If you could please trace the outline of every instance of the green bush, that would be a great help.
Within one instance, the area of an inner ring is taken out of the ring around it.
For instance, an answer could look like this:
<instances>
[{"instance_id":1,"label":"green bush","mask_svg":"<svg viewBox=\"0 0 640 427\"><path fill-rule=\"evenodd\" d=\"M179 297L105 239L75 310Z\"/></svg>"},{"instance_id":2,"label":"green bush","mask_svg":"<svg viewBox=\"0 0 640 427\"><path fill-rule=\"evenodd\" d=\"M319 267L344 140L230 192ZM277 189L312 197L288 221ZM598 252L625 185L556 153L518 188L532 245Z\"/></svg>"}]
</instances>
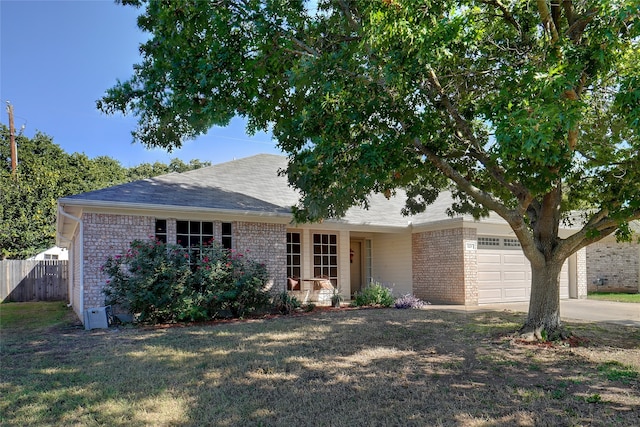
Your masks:
<instances>
[{"instance_id":1,"label":"green bush","mask_svg":"<svg viewBox=\"0 0 640 427\"><path fill-rule=\"evenodd\" d=\"M300 303L298 299L294 296L289 295L288 291L283 291L277 295L274 299L273 303L274 309L278 312L282 314L289 314L296 309L300 307Z\"/></svg>"},{"instance_id":2,"label":"green bush","mask_svg":"<svg viewBox=\"0 0 640 427\"><path fill-rule=\"evenodd\" d=\"M138 320L150 323L176 321L187 310L192 298L191 280L192 272L190 268L188 256L179 247L170 247L158 241L148 241L134 240L125 254L108 258L102 269L109 276L104 289L107 304L118 305L129 311L138 315Z\"/></svg>"},{"instance_id":3,"label":"green bush","mask_svg":"<svg viewBox=\"0 0 640 427\"><path fill-rule=\"evenodd\" d=\"M198 257L193 261L183 247L168 245L158 241L147 241L135 240L125 254L109 258L102 268L109 278L104 290L107 304L118 304L138 316L138 320L149 323L183 321L187 320L194 321L213 318L226 311L235 317L241 317L252 311L269 303L269 294L264 290L268 279L266 267L248 259L241 253L225 249L217 242L202 248Z\"/></svg>"},{"instance_id":4,"label":"green bush","mask_svg":"<svg viewBox=\"0 0 640 427\"><path fill-rule=\"evenodd\" d=\"M361 291L356 293L352 304L355 306L375 306L390 307L395 303L390 289L377 282L373 282Z\"/></svg>"},{"instance_id":5,"label":"green bush","mask_svg":"<svg viewBox=\"0 0 640 427\"><path fill-rule=\"evenodd\" d=\"M194 285L203 296L203 302L210 317L215 317L222 311L228 310L235 317L241 317L261 307L268 305L271 299L265 288L268 278L265 266L248 259L241 253L225 249L215 241L213 244L202 249L202 253L196 265L194 276Z\"/></svg>"}]
</instances>

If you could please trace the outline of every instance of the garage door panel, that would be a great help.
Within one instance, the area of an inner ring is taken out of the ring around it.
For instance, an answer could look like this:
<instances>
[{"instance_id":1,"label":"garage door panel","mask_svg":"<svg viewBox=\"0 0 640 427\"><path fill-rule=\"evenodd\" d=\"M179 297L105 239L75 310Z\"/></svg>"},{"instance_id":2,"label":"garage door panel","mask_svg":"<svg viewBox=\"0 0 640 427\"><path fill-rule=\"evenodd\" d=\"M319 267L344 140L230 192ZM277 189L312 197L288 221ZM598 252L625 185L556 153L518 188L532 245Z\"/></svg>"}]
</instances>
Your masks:
<instances>
[{"instance_id":1,"label":"garage door panel","mask_svg":"<svg viewBox=\"0 0 640 427\"><path fill-rule=\"evenodd\" d=\"M501 266L500 271L516 271L525 272L525 273L530 271L530 269L529 265L521 265L507 264Z\"/></svg>"},{"instance_id":2,"label":"garage door panel","mask_svg":"<svg viewBox=\"0 0 640 427\"><path fill-rule=\"evenodd\" d=\"M523 267L529 265L528 261L524 255L516 253L513 251L509 251L502 254L502 264L506 266L506 265L510 265Z\"/></svg>"},{"instance_id":3,"label":"garage door panel","mask_svg":"<svg viewBox=\"0 0 640 427\"><path fill-rule=\"evenodd\" d=\"M498 269L498 271L484 271L478 272L478 281L481 282L500 282L501 280L501 273Z\"/></svg>"},{"instance_id":4,"label":"garage door panel","mask_svg":"<svg viewBox=\"0 0 640 427\"><path fill-rule=\"evenodd\" d=\"M477 252L478 284L478 300L480 304L506 302L528 302L530 297L531 275L530 263L521 251L513 247L508 248L501 247L491 247L479 248ZM569 283L568 261L563 267L560 277L560 296L563 300L569 297L568 287Z\"/></svg>"},{"instance_id":5,"label":"garage door panel","mask_svg":"<svg viewBox=\"0 0 640 427\"><path fill-rule=\"evenodd\" d=\"M504 289L504 293L503 293L505 300L512 301L519 301L526 300L529 296L528 288L524 286L515 288L505 287Z\"/></svg>"},{"instance_id":6,"label":"garage door panel","mask_svg":"<svg viewBox=\"0 0 640 427\"><path fill-rule=\"evenodd\" d=\"M492 264L497 265L501 265L501 257L499 253L483 252L478 251L477 258L478 263L482 263L487 265Z\"/></svg>"},{"instance_id":7,"label":"garage door panel","mask_svg":"<svg viewBox=\"0 0 640 427\"><path fill-rule=\"evenodd\" d=\"M479 299L487 303L497 303L502 302L503 299L502 294L502 290L500 289L482 288L484 289L479 289L478 294Z\"/></svg>"},{"instance_id":8,"label":"garage door panel","mask_svg":"<svg viewBox=\"0 0 640 427\"><path fill-rule=\"evenodd\" d=\"M503 271L502 277L504 282L505 281L518 281L524 283L527 281L527 276L526 272L522 271Z\"/></svg>"}]
</instances>

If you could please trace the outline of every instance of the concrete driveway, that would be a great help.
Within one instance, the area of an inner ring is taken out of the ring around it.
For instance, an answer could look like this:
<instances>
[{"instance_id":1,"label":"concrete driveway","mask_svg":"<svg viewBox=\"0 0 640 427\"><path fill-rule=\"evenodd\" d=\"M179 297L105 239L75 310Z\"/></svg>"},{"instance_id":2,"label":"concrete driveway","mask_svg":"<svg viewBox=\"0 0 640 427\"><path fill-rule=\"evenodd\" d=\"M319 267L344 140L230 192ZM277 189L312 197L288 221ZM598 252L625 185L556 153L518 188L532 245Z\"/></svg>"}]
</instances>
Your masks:
<instances>
[{"instance_id":1,"label":"concrete driveway","mask_svg":"<svg viewBox=\"0 0 640 427\"><path fill-rule=\"evenodd\" d=\"M569 299L567 300L561 300L560 315L562 320L612 323L640 327L640 304L589 300L587 299ZM462 312L493 311L509 310L526 313L528 312L528 302L524 303L506 303L475 306L433 305L428 306L429 309L439 309Z\"/></svg>"}]
</instances>

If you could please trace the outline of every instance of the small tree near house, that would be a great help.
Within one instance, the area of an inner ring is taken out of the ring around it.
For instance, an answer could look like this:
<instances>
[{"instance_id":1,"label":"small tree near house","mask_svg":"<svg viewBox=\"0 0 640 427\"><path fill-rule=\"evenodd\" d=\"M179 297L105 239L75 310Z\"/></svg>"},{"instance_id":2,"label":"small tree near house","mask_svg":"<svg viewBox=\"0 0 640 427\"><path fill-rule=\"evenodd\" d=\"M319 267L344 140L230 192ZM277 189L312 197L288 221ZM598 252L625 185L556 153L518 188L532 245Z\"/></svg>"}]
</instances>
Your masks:
<instances>
[{"instance_id":1,"label":"small tree near house","mask_svg":"<svg viewBox=\"0 0 640 427\"><path fill-rule=\"evenodd\" d=\"M138 24L150 37L141 47L142 59L131 78L109 89L97 105L104 113L133 112L140 120L134 138L150 146L172 148L216 125L226 125L236 114L248 119L248 131L270 129L289 158L288 179L303 195L293 214L299 222L342 216L351 205L367 206L369 194L376 192L391 196L399 189L407 191L405 214L421 212L443 189L451 190L455 200L450 213L470 213L479 218L493 210L511 226L532 266L532 295L523 333L538 338L561 331L558 276L563 262L574 252L614 232L622 239L631 239L627 223L640 217L640 17L637 0L532 1L516 0L320 0L316 2L263 0L252 2L166 2L122 1L142 9ZM575 234L561 239L558 232L569 211L584 211Z\"/></svg>"}]
</instances>

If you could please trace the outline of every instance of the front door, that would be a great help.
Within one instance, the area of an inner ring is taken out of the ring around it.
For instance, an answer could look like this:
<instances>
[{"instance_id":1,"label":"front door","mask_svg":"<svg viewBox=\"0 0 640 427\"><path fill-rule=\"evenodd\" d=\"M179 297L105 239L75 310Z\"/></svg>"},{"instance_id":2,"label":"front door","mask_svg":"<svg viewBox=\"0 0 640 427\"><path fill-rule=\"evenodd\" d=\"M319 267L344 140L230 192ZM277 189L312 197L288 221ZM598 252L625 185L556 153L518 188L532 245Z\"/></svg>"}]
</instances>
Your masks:
<instances>
[{"instance_id":1,"label":"front door","mask_svg":"<svg viewBox=\"0 0 640 427\"><path fill-rule=\"evenodd\" d=\"M363 241L359 240L350 240L350 294L353 296L357 292L361 290L363 285L362 274L362 255Z\"/></svg>"}]
</instances>

